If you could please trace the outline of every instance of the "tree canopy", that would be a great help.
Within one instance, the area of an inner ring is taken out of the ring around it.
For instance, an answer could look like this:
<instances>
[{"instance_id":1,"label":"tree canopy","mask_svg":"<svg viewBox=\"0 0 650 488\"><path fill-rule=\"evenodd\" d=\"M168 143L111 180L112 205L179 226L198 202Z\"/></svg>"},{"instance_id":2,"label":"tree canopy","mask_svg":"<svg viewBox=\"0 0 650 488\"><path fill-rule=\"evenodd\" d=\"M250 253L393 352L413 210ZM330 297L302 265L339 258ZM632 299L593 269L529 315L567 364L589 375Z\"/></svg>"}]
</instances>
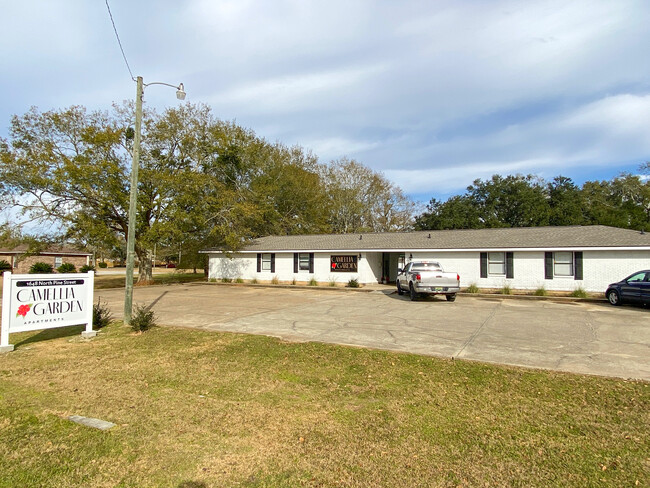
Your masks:
<instances>
[{"instance_id":1,"label":"tree canopy","mask_svg":"<svg viewBox=\"0 0 650 488\"><path fill-rule=\"evenodd\" d=\"M140 162L135 250L140 264L140 280L150 280L152 249L156 245L184 249L182 255L195 267L199 249L209 247L237 250L249 239L270 234L280 235L314 233L405 230L411 226L413 205L400 189L381 175L353 160L343 160L327 164L319 163L317 157L302 148L269 143L250 130L214 117L208 106L188 104L159 113L150 110L144 113ZM89 112L81 106L44 112L32 108L27 114L12 117L9 140L0 140L0 187L5 205L21 208L26 218L59 223L63 236L82 241L93 248L112 249L122 247L128 232L128 206L134 123L132 106L127 104L108 111Z\"/></svg>"},{"instance_id":2,"label":"tree canopy","mask_svg":"<svg viewBox=\"0 0 650 488\"><path fill-rule=\"evenodd\" d=\"M415 218L415 228L421 230L508 227L583 225L599 224L641 230L650 230L650 180L639 175L624 173L609 181L586 181L580 189L569 177L559 176L548 182L532 175L494 176L488 180L477 179L466 190L464 194L451 197L443 202L432 198L427 206L427 210ZM650 175L650 164L646 163L639 169Z\"/></svg>"}]
</instances>

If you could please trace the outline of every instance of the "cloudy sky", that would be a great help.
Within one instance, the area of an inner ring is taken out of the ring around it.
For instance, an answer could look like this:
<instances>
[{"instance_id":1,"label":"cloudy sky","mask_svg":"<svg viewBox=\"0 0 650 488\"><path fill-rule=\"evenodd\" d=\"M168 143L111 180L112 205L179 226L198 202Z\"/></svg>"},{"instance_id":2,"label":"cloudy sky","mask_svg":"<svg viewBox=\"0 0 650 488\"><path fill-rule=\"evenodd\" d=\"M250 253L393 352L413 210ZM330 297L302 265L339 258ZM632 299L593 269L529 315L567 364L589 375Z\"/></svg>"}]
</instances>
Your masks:
<instances>
[{"instance_id":1,"label":"cloudy sky","mask_svg":"<svg viewBox=\"0 0 650 488\"><path fill-rule=\"evenodd\" d=\"M145 82L185 83L188 102L209 104L216 116L239 123L271 141L310 148L323 162L346 156L380 171L415 198L424 201L460 193L476 178L487 178L494 174L532 173L548 179L561 174L578 182L612 177L623 171L635 172L650 156L650 4L647 0L555 1L404 0L400 1L323 0L108 0L133 75L142 75ZM12 114L23 114L33 105L44 111L81 104L92 109L109 109L112 103L134 98L135 88L119 49L104 0L3 0L0 22L0 137L7 137ZM160 109L177 104L173 89L154 85L145 92L145 103Z\"/></svg>"}]
</instances>

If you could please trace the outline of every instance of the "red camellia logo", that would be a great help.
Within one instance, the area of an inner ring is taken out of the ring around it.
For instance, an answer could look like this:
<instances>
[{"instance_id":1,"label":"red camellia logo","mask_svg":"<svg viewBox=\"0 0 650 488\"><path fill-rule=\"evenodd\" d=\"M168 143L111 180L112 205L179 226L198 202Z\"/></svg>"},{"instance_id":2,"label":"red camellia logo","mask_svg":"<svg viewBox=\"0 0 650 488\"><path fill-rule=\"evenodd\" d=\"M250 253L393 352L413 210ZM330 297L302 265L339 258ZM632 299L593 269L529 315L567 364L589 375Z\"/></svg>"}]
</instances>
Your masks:
<instances>
[{"instance_id":1,"label":"red camellia logo","mask_svg":"<svg viewBox=\"0 0 650 488\"><path fill-rule=\"evenodd\" d=\"M16 316L21 316L24 318L26 315L30 310L32 306L32 304L24 304L19 306Z\"/></svg>"}]
</instances>

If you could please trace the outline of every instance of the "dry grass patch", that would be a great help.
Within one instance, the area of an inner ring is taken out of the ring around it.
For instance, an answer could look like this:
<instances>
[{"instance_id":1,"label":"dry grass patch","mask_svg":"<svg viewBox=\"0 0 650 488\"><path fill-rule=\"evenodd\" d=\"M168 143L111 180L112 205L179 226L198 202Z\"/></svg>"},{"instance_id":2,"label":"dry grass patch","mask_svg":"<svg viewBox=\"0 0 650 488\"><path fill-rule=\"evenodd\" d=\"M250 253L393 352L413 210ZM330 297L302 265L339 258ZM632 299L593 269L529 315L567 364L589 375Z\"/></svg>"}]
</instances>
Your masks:
<instances>
[{"instance_id":1,"label":"dry grass patch","mask_svg":"<svg viewBox=\"0 0 650 488\"><path fill-rule=\"evenodd\" d=\"M647 383L527 370L314 343L292 344L270 338L161 327L137 336L121 325L109 325L92 341L81 340L75 328L14 335L17 351L0 357L0 487L19 486L156 486L287 486L599 486L646 486L650 480L648 426L650 422L650 389ZM100 432L64 420L72 413L116 422L114 429Z\"/></svg>"}]
</instances>

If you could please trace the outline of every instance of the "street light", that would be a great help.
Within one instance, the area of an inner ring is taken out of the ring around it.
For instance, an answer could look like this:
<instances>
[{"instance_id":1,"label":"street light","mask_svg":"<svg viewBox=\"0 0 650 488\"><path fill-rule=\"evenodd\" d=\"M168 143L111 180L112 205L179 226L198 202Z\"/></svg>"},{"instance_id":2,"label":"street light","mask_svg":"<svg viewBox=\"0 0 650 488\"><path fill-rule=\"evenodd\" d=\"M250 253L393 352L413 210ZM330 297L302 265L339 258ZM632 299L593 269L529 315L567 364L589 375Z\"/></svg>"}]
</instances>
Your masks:
<instances>
[{"instance_id":1,"label":"street light","mask_svg":"<svg viewBox=\"0 0 650 488\"><path fill-rule=\"evenodd\" d=\"M142 114L142 105L144 88L151 85L163 85L178 89L175 94L179 100L184 100L186 96L183 83L178 86L160 82L155 82L144 84L142 76L138 76L136 80L136 97L135 130L133 152L131 179L128 222L127 241L127 253L126 276L124 313L124 324L130 325L132 313L134 257L137 201L137 191L141 136Z\"/></svg>"}]
</instances>

